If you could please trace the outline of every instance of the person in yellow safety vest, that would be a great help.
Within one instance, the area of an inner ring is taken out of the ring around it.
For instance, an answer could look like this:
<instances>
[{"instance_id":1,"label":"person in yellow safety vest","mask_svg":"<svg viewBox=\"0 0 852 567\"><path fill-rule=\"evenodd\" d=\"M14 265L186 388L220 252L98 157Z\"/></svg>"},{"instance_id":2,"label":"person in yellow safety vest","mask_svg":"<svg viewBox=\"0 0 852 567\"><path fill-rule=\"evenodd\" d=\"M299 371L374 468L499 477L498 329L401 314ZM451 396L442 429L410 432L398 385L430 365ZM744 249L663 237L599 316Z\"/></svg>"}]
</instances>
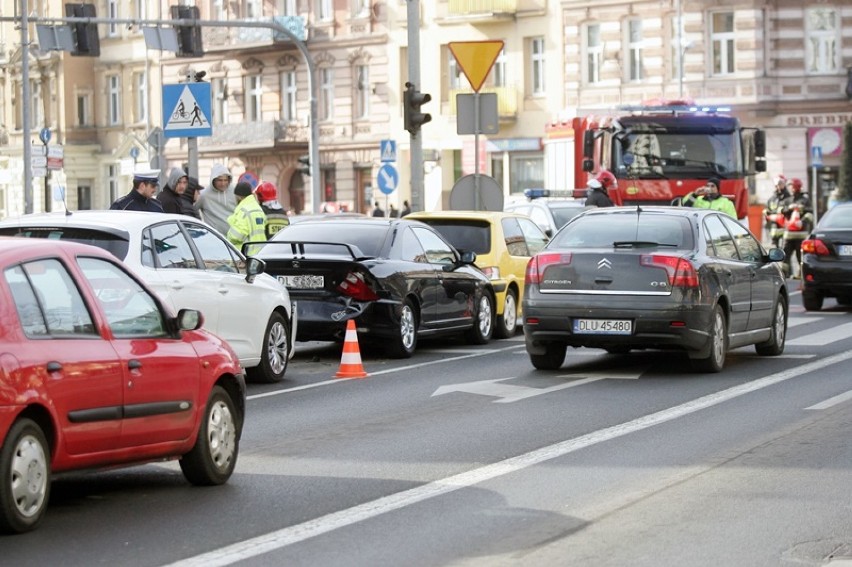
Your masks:
<instances>
[{"instance_id":1,"label":"person in yellow safety vest","mask_svg":"<svg viewBox=\"0 0 852 567\"><path fill-rule=\"evenodd\" d=\"M714 177L709 179L705 186L685 195L682 200L682 205L700 208L706 208L726 213L735 219L737 218L736 209L734 203L729 199L721 195L720 190L721 182L719 178Z\"/></svg>"},{"instance_id":2,"label":"person in yellow safety vest","mask_svg":"<svg viewBox=\"0 0 852 567\"><path fill-rule=\"evenodd\" d=\"M227 220L229 227L226 238L239 249L245 242L259 242L266 241L266 216L252 191L251 185L246 182L239 182L233 190L237 200L237 206ZM243 252L249 255L256 254L261 248L257 246L250 246Z\"/></svg>"}]
</instances>

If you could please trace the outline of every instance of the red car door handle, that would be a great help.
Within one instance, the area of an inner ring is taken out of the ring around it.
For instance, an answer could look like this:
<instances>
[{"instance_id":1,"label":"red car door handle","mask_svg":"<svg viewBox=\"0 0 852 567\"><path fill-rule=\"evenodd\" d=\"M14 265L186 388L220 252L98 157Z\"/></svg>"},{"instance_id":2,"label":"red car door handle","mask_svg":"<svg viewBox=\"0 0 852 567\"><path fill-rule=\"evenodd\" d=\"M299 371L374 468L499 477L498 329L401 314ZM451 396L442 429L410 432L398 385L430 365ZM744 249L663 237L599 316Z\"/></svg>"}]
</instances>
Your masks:
<instances>
[{"instance_id":1,"label":"red car door handle","mask_svg":"<svg viewBox=\"0 0 852 567\"><path fill-rule=\"evenodd\" d=\"M138 369L142 367L142 362L136 359L133 359L128 362L128 368L132 370L134 369Z\"/></svg>"},{"instance_id":2,"label":"red car door handle","mask_svg":"<svg viewBox=\"0 0 852 567\"><path fill-rule=\"evenodd\" d=\"M47 363L46 367L48 372L58 372L62 370L62 364L58 362L54 361L52 361Z\"/></svg>"}]
</instances>

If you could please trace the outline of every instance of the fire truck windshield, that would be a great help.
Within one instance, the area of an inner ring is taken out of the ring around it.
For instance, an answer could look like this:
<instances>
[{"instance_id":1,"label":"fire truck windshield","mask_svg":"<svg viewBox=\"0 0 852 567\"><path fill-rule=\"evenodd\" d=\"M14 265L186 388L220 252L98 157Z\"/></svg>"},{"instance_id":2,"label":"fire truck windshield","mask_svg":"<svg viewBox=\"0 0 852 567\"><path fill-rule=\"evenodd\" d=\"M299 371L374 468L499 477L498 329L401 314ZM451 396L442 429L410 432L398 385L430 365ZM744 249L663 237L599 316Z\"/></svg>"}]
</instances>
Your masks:
<instances>
[{"instance_id":1,"label":"fire truck windshield","mask_svg":"<svg viewBox=\"0 0 852 567\"><path fill-rule=\"evenodd\" d=\"M617 177L656 178L671 179L735 175L743 171L741 147L738 132L655 132L629 131L620 136L613 137L612 163L616 164L616 173Z\"/></svg>"}]
</instances>

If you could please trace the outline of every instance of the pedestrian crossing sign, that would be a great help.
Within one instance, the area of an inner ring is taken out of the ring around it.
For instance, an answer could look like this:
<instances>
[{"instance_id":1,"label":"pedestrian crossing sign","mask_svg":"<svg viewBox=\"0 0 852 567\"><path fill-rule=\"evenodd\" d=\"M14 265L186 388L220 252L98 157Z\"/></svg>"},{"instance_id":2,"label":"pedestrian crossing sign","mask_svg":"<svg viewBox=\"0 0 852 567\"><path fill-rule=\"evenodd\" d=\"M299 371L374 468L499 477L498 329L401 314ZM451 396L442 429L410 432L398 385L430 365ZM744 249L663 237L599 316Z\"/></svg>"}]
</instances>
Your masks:
<instances>
[{"instance_id":1,"label":"pedestrian crossing sign","mask_svg":"<svg viewBox=\"0 0 852 567\"><path fill-rule=\"evenodd\" d=\"M187 137L199 137L212 135L212 126L210 122L211 110L211 92L210 83L201 82L163 85L163 133L166 138Z\"/></svg>"},{"instance_id":2,"label":"pedestrian crossing sign","mask_svg":"<svg viewBox=\"0 0 852 567\"><path fill-rule=\"evenodd\" d=\"M396 162L396 141L391 139L384 139L380 141L380 150L381 160L383 163L392 162Z\"/></svg>"}]
</instances>

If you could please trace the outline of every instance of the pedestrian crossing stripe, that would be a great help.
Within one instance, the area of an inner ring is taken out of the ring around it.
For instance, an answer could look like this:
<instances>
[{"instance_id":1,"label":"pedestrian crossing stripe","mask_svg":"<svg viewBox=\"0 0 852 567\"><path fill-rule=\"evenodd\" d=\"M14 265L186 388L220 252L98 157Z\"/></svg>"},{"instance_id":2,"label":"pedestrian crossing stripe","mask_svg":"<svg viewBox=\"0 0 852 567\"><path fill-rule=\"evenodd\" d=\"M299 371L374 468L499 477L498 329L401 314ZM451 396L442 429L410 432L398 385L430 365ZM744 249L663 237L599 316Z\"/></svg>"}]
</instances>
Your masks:
<instances>
[{"instance_id":1,"label":"pedestrian crossing stripe","mask_svg":"<svg viewBox=\"0 0 852 567\"><path fill-rule=\"evenodd\" d=\"M163 85L163 135L168 138L181 137L195 137L212 135L212 128L210 120L211 104L211 91L209 83L199 82L168 85Z\"/></svg>"},{"instance_id":2,"label":"pedestrian crossing stripe","mask_svg":"<svg viewBox=\"0 0 852 567\"><path fill-rule=\"evenodd\" d=\"M167 130L175 130L201 128L210 128L210 123L188 86L185 86L174 107L171 113L171 118L165 128Z\"/></svg>"}]
</instances>

